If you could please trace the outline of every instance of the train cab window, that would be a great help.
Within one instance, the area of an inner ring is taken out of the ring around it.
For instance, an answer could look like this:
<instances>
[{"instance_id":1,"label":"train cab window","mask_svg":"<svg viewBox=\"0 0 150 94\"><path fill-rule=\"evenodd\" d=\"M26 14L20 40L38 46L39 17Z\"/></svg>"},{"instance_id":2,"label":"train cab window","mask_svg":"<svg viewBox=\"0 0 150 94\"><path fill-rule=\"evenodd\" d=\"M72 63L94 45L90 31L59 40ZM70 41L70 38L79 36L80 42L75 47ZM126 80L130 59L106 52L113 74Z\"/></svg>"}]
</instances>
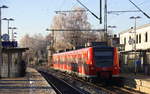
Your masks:
<instances>
[{"instance_id":1,"label":"train cab window","mask_svg":"<svg viewBox=\"0 0 150 94\"><path fill-rule=\"evenodd\" d=\"M95 64L97 67L111 67L113 64L113 49L103 49L99 50L94 50L94 54Z\"/></svg>"}]
</instances>

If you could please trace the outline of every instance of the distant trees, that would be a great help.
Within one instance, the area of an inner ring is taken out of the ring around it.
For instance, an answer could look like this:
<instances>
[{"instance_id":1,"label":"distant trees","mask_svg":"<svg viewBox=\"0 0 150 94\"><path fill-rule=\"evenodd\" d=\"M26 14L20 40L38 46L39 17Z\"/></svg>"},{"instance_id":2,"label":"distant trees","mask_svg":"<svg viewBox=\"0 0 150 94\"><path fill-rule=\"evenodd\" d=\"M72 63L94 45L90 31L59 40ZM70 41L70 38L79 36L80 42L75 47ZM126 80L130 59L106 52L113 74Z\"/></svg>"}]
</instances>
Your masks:
<instances>
[{"instance_id":1,"label":"distant trees","mask_svg":"<svg viewBox=\"0 0 150 94\"><path fill-rule=\"evenodd\" d=\"M88 21L88 19L87 14L85 9L80 7L74 7L72 10L76 12L62 13L64 14L57 14L53 19L53 20L52 24L50 28L56 29L60 29L75 30L73 31L54 31L54 36L55 40L54 44L54 48L58 50L58 49L62 49L71 48L77 46L81 46L85 45L85 43L93 41L101 41L99 34L98 33L100 32L84 31L82 30L85 29L89 30L91 29L91 25ZM103 35L101 32L101 36ZM81 31L76 31L79 30Z\"/></svg>"},{"instance_id":2,"label":"distant trees","mask_svg":"<svg viewBox=\"0 0 150 94\"><path fill-rule=\"evenodd\" d=\"M29 62L33 61L37 62L42 59L45 58L46 60L47 50L46 48L48 44L47 40L49 39L47 39L40 34L32 36L29 36L27 33L20 41L20 45L21 47L25 47L29 48L29 52L28 50L25 54L25 56L26 54L25 59L31 61ZM27 57L29 58L26 58Z\"/></svg>"},{"instance_id":3,"label":"distant trees","mask_svg":"<svg viewBox=\"0 0 150 94\"><path fill-rule=\"evenodd\" d=\"M55 16L54 17L51 25L50 28L55 29L66 29L71 31L54 31L53 33L51 32L45 37L44 37L40 34L38 34L31 36L27 34L20 40L20 45L23 47L28 47L30 50L25 54L28 58L26 60L38 62L37 61L43 58L47 58L47 46L52 44L53 43L54 43L53 48L52 46L51 50L59 50L66 49L78 46L82 46L86 44L85 43L89 42L100 41L104 41L104 32L92 31L83 31L84 29L89 30L92 28L87 16L86 10L83 8L78 7L74 7L72 10L76 12L71 12L62 14L58 14ZM73 30L75 31L72 31Z\"/></svg>"}]
</instances>

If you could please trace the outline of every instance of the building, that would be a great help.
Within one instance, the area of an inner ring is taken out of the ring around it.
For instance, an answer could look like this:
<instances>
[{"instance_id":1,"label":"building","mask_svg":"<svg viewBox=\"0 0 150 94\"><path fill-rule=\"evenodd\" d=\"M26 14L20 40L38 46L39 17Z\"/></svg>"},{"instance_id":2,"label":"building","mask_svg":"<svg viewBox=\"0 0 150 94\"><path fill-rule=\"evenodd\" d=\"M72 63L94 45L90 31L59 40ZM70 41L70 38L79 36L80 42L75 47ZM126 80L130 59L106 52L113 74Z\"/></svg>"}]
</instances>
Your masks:
<instances>
[{"instance_id":1,"label":"building","mask_svg":"<svg viewBox=\"0 0 150 94\"><path fill-rule=\"evenodd\" d=\"M2 54L1 52L2 56L2 61L0 65L0 77L5 77L3 78L10 77L20 77L25 75L26 64L25 60L23 60L22 56L25 51L29 49L27 48L20 48L17 46L17 42L15 41L2 41Z\"/></svg>"},{"instance_id":2,"label":"building","mask_svg":"<svg viewBox=\"0 0 150 94\"><path fill-rule=\"evenodd\" d=\"M145 25L137 27L136 29L136 33L134 29L135 28L132 28L128 30L124 31L120 33L120 44L124 44L125 46L125 51L130 51L135 50L135 43L136 45L136 50L145 50L150 49L150 37L149 39L150 35L150 24L145 24Z\"/></svg>"},{"instance_id":3,"label":"building","mask_svg":"<svg viewBox=\"0 0 150 94\"><path fill-rule=\"evenodd\" d=\"M121 53L123 57L123 65L124 63L127 69L128 66L128 70L131 70L135 72L138 72L138 70L142 71L147 74L150 74L150 24L145 24L145 25L137 27L135 31L135 28L132 28L122 32L119 34L120 40L120 44L123 45L124 45L124 50L121 51ZM136 60L140 60L141 61L140 65L135 64ZM139 66L139 70L138 68Z\"/></svg>"}]
</instances>

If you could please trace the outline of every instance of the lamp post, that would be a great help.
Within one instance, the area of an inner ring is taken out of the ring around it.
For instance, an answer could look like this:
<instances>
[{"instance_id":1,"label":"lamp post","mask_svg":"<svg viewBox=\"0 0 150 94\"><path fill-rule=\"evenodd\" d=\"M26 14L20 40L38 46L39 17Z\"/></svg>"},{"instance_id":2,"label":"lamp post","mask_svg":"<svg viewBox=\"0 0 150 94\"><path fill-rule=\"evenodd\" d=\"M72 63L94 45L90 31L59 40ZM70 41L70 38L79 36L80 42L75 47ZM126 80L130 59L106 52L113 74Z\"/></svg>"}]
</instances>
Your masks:
<instances>
[{"instance_id":1,"label":"lamp post","mask_svg":"<svg viewBox=\"0 0 150 94\"><path fill-rule=\"evenodd\" d=\"M5 8L9 8L7 6L3 5L4 6L0 6L0 72L1 72L1 68L2 60L2 46L1 33L1 10ZM0 74L1 76L1 73Z\"/></svg>"},{"instance_id":2,"label":"lamp post","mask_svg":"<svg viewBox=\"0 0 150 94\"><path fill-rule=\"evenodd\" d=\"M108 16L107 13L107 0L105 0L104 9L104 24L105 36L107 38L105 38L108 45L108 36L107 23L107 19L108 21L107 16Z\"/></svg>"},{"instance_id":3,"label":"lamp post","mask_svg":"<svg viewBox=\"0 0 150 94\"><path fill-rule=\"evenodd\" d=\"M137 41L136 36L136 23L137 25L136 20L142 18L139 16L135 16L137 17L133 16L131 17L130 18L130 19L134 19L134 49L135 55L135 59L134 64L135 62L134 66L135 64L135 71L134 69L135 73L136 76L137 69L136 58L136 49L137 51L136 46L136 39Z\"/></svg>"},{"instance_id":4,"label":"lamp post","mask_svg":"<svg viewBox=\"0 0 150 94\"><path fill-rule=\"evenodd\" d=\"M46 31L52 31L51 38L51 40L50 47L47 49L51 50L47 53L49 53L48 56L49 60L48 58L49 62L51 63L48 63L48 66L52 64L49 64L52 63L52 56L54 52L54 39L55 41L54 34L54 30L51 30L47 28Z\"/></svg>"},{"instance_id":5,"label":"lamp post","mask_svg":"<svg viewBox=\"0 0 150 94\"><path fill-rule=\"evenodd\" d=\"M18 28L15 27L10 27L8 28L12 30L12 35L11 38L12 36L12 41L14 41L14 30Z\"/></svg>"},{"instance_id":6,"label":"lamp post","mask_svg":"<svg viewBox=\"0 0 150 94\"><path fill-rule=\"evenodd\" d=\"M8 36L9 34L9 21L14 21L14 19L12 18L4 18L1 20L6 20L8 24ZM9 35L9 37L10 37L10 36Z\"/></svg>"}]
</instances>

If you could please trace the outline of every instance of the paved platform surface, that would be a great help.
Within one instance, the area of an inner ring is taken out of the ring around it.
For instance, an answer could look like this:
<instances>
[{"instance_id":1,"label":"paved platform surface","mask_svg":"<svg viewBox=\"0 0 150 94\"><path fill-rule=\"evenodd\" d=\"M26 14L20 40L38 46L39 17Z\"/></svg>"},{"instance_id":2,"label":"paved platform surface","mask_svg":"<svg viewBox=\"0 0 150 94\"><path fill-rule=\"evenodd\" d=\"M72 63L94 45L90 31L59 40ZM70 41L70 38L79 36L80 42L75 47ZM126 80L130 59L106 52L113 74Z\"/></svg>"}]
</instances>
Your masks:
<instances>
[{"instance_id":1,"label":"paved platform surface","mask_svg":"<svg viewBox=\"0 0 150 94\"><path fill-rule=\"evenodd\" d=\"M139 74L135 74L137 75L130 73L126 74L121 74L121 76L126 78L125 81L125 86L129 87L130 88L134 88L132 89L138 90L147 94L150 94L150 76Z\"/></svg>"},{"instance_id":2,"label":"paved platform surface","mask_svg":"<svg viewBox=\"0 0 150 94\"><path fill-rule=\"evenodd\" d=\"M27 73L25 77L15 78L0 78L0 94L56 94L56 93L53 89L48 83L41 75L41 74L36 71L36 70L31 68L27 68Z\"/></svg>"}]
</instances>

